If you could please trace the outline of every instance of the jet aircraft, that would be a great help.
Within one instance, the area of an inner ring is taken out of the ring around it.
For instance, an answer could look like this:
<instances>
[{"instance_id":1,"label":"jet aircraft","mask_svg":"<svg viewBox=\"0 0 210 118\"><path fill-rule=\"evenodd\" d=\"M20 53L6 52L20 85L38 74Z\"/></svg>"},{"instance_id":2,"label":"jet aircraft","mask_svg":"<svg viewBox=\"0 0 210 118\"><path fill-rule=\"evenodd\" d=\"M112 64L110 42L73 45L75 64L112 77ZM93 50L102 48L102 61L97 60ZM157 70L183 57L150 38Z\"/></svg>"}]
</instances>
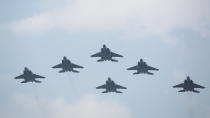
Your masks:
<instances>
[{"instance_id":1,"label":"jet aircraft","mask_svg":"<svg viewBox=\"0 0 210 118\"><path fill-rule=\"evenodd\" d=\"M38 78L45 78L45 77L32 73L31 69L30 71L27 67L25 67L22 75L20 75L14 78L17 79L23 79L25 80L20 83L34 82L36 83L40 83L42 82L35 79Z\"/></svg>"},{"instance_id":2,"label":"jet aircraft","mask_svg":"<svg viewBox=\"0 0 210 118\"><path fill-rule=\"evenodd\" d=\"M73 63L68 59L64 56L62 61L63 62L59 64L52 67L53 68L59 68L63 69L59 71L59 73L68 72L68 71L71 72L71 71L77 73L79 73L79 71L73 69L76 68L84 68L84 67L77 65Z\"/></svg>"},{"instance_id":3,"label":"jet aircraft","mask_svg":"<svg viewBox=\"0 0 210 118\"><path fill-rule=\"evenodd\" d=\"M121 55L117 54L113 52L108 48L107 49L106 45L103 45L103 48L101 48L101 51L95 54L91 55L91 57L101 57L101 59L97 60L97 62L108 61L118 62L119 61L112 58L113 57L124 57Z\"/></svg>"},{"instance_id":4,"label":"jet aircraft","mask_svg":"<svg viewBox=\"0 0 210 118\"><path fill-rule=\"evenodd\" d=\"M123 92L116 90L119 89L128 89L125 87L121 86L117 84L112 80L110 79L112 78L108 78L108 81L107 79L106 84L96 87L96 89L107 89L101 93L115 92L117 93L121 93Z\"/></svg>"},{"instance_id":5,"label":"jet aircraft","mask_svg":"<svg viewBox=\"0 0 210 118\"><path fill-rule=\"evenodd\" d=\"M153 67L149 66L148 66L146 62L142 61L144 60L142 59L141 58L137 65L129 68L126 70L136 70L138 71L132 74L139 74L146 73L144 74L154 75L154 73L149 72L149 70L153 70L157 71L160 70Z\"/></svg>"},{"instance_id":6,"label":"jet aircraft","mask_svg":"<svg viewBox=\"0 0 210 118\"><path fill-rule=\"evenodd\" d=\"M193 89L196 88L200 88L204 89L205 87L202 86L194 83L193 80L192 81L188 75L186 80L183 81L185 82L174 86L172 87L175 88L183 88L183 90L179 90L179 92L184 92L189 91L197 93L200 93L200 91Z\"/></svg>"}]
</instances>

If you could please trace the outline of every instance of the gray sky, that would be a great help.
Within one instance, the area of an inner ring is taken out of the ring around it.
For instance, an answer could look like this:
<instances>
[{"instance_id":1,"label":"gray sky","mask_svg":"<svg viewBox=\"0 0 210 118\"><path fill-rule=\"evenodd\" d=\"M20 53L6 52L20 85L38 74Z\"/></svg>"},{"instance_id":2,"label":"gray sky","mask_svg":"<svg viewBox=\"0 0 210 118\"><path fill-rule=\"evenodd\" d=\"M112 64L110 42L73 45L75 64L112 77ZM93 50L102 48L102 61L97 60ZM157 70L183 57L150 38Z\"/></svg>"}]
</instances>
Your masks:
<instances>
[{"instance_id":1,"label":"gray sky","mask_svg":"<svg viewBox=\"0 0 210 118\"><path fill-rule=\"evenodd\" d=\"M169 117L174 118L210 118L210 94L209 96L210 75L209 71L210 65L210 15L209 0L144 0L68 0L25 0L15 1L8 0L6 1L0 1L0 51L1 58L0 65L0 117L5 118L71 118L108 118L154 118L156 117L165 118ZM118 63L107 62L97 63L95 58L90 58L91 55L99 51L103 44L106 44L111 50L124 56L118 59ZM196 83L207 87L198 94L194 93L178 93L178 89L171 88L172 86L181 83L189 75ZM132 71L127 71L126 68L136 65L141 57L150 65L160 69L154 76L146 75L132 75ZM19 80L12 79L16 76L21 74L25 66L26 66L34 72L47 77L41 84L37 84L31 83L21 84ZM95 87L103 84L108 77L111 77L115 82L128 88L123 94L102 94L100 90L96 90ZM79 70L80 74L70 73L59 73L51 67L61 62L62 56L67 56L72 62L85 67Z\"/></svg>"}]
</instances>

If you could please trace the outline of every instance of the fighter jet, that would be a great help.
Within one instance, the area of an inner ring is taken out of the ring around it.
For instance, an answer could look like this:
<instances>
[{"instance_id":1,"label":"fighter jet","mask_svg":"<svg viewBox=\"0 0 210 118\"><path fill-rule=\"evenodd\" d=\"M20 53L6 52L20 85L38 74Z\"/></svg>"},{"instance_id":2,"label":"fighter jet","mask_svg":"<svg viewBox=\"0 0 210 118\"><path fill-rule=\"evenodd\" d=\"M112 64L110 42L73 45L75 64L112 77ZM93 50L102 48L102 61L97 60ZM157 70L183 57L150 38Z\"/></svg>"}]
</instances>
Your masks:
<instances>
[{"instance_id":1,"label":"fighter jet","mask_svg":"<svg viewBox=\"0 0 210 118\"><path fill-rule=\"evenodd\" d=\"M140 63L139 61L138 64L135 66L129 68L126 70L136 70L138 71L132 74L139 74L146 73L144 74L154 75L154 73L149 72L149 70L153 70L157 71L160 70L150 66L148 66L146 62L143 61L143 59L140 59Z\"/></svg>"},{"instance_id":2,"label":"fighter jet","mask_svg":"<svg viewBox=\"0 0 210 118\"><path fill-rule=\"evenodd\" d=\"M45 77L32 73L31 69L30 71L27 67L25 67L22 75L20 75L14 78L17 79L23 79L25 80L20 83L34 82L36 83L40 83L42 82L35 79L38 78L45 78Z\"/></svg>"},{"instance_id":3,"label":"fighter jet","mask_svg":"<svg viewBox=\"0 0 210 118\"><path fill-rule=\"evenodd\" d=\"M204 89L205 87L202 86L194 83L193 80L192 81L188 75L186 80L183 81L185 82L174 86L172 87L175 88L183 88L183 90L179 90L179 92L184 92L189 91L197 93L200 93L200 91L193 89L196 88L200 88Z\"/></svg>"},{"instance_id":4,"label":"fighter jet","mask_svg":"<svg viewBox=\"0 0 210 118\"><path fill-rule=\"evenodd\" d=\"M106 82L106 84L96 87L96 89L107 89L101 93L115 92L118 93L123 93L121 91L117 91L117 89L128 89L125 87L121 86L117 84L112 80L111 80L110 76Z\"/></svg>"},{"instance_id":5,"label":"fighter jet","mask_svg":"<svg viewBox=\"0 0 210 118\"><path fill-rule=\"evenodd\" d=\"M71 71L77 73L79 73L79 71L73 69L76 68L84 68L84 67L77 65L73 63L68 59L64 56L62 61L63 62L59 64L52 67L53 68L59 68L63 69L59 71L59 73L68 72L68 71L71 72Z\"/></svg>"},{"instance_id":6,"label":"fighter jet","mask_svg":"<svg viewBox=\"0 0 210 118\"><path fill-rule=\"evenodd\" d=\"M117 54L113 52L108 48L107 49L106 45L103 45L103 48L101 48L101 51L95 54L91 55L91 57L101 57L101 59L97 60L97 62L108 61L118 62L119 61L112 58L113 57L124 57L121 55Z\"/></svg>"}]
</instances>

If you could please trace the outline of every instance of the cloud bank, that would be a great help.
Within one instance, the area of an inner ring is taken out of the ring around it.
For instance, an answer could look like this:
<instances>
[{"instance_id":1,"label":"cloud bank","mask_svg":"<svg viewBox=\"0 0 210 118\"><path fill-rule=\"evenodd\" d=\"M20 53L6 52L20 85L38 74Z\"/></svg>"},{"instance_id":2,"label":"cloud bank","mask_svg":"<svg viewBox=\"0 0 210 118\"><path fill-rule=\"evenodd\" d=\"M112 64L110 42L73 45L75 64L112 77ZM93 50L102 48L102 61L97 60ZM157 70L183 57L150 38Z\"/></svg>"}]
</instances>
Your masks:
<instances>
[{"instance_id":1,"label":"cloud bank","mask_svg":"<svg viewBox=\"0 0 210 118\"><path fill-rule=\"evenodd\" d=\"M58 9L50 11L45 11L42 13L33 15L30 17L19 20L12 22L9 26L14 32L19 33L42 33L50 30L55 29L73 32L78 31L117 31L132 32L144 34L163 34L175 29L189 29L198 32L201 36L206 37L210 37L210 6L209 8L210 0L145 0L93 0L75 0L75 2L67 4L65 7Z\"/></svg>"},{"instance_id":2,"label":"cloud bank","mask_svg":"<svg viewBox=\"0 0 210 118\"><path fill-rule=\"evenodd\" d=\"M8 110L4 110L8 112L9 113L1 113L0 117L9 118L14 116L17 118L25 118L29 116L35 117L54 118L131 118L129 110L126 107L115 101L106 101L100 100L94 95L87 95L80 99L72 103L69 103L65 100L61 98L58 98L54 100L45 100L42 98L35 98L31 97L21 94L16 94L14 98L14 103L12 107ZM18 109L13 109L16 107Z\"/></svg>"}]
</instances>

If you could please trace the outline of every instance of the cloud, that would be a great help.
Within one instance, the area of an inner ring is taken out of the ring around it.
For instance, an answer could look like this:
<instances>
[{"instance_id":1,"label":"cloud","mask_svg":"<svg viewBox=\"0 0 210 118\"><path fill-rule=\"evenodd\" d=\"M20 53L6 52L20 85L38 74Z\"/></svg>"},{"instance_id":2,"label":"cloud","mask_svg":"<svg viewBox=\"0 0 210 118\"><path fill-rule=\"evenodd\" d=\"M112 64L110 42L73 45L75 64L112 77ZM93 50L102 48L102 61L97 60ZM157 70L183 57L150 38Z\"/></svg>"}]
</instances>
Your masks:
<instances>
[{"instance_id":1,"label":"cloud","mask_svg":"<svg viewBox=\"0 0 210 118\"><path fill-rule=\"evenodd\" d=\"M144 34L149 35L153 34L155 35L164 34L172 30L181 28L188 29L198 32L202 35L200 36L209 37L210 35L210 6L209 8L210 0L204 0L201 1L197 0L139 0L87 0L75 0L75 2L71 2L62 8L50 11L46 11L42 13L34 15L31 17L12 22L9 26L14 32L19 33L42 33L48 31L52 29L56 29L73 32L78 31L104 31L108 30L114 31L133 32L137 34Z\"/></svg>"},{"instance_id":2,"label":"cloud","mask_svg":"<svg viewBox=\"0 0 210 118\"><path fill-rule=\"evenodd\" d=\"M25 118L29 115L26 114L29 114L33 116L33 112L35 115L34 117L43 116L41 117L50 118L100 118L131 118L129 110L118 102L116 101L109 101L101 100L97 97L94 95L87 95L80 99L72 103L68 103L67 101L62 98L59 98L51 100L46 100L42 98L35 98L27 96L23 94L18 94L14 96L14 101L15 105L14 103L12 107L13 108L9 108L9 113L14 115L15 117L16 110L12 109L16 106L19 110L18 115L16 113L16 118L18 118L18 116L21 116L21 118ZM5 115L3 116L7 116L9 115Z\"/></svg>"}]
</instances>

